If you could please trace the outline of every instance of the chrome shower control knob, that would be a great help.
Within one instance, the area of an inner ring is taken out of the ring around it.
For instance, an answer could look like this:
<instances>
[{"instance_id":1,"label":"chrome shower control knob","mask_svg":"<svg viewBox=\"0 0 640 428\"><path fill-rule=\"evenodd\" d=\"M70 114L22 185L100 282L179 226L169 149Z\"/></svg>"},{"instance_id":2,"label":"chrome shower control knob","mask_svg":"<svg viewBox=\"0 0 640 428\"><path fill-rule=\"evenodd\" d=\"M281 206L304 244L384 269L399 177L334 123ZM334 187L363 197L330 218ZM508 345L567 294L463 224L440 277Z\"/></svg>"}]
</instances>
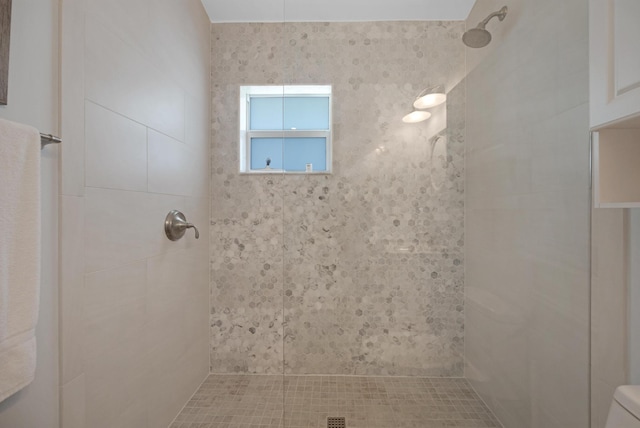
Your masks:
<instances>
[{"instance_id":1,"label":"chrome shower control knob","mask_svg":"<svg viewBox=\"0 0 640 428\"><path fill-rule=\"evenodd\" d=\"M183 237L187 229L193 228L195 232L195 238L199 240L199 232L195 225L187 222L184 214L177 210L172 210L166 217L164 227L167 238L172 241L177 241Z\"/></svg>"}]
</instances>

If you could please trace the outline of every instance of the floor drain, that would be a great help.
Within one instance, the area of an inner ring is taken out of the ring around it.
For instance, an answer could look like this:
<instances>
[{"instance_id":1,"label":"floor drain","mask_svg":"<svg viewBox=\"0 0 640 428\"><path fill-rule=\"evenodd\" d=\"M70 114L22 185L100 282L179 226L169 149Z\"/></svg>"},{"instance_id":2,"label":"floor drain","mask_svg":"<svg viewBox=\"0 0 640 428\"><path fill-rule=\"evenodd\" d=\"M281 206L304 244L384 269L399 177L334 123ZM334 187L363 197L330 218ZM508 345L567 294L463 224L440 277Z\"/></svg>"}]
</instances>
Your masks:
<instances>
[{"instance_id":1,"label":"floor drain","mask_svg":"<svg viewBox=\"0 0 640 428\"><path fill-rule=\"evenodd\" d=\"M346 428L346 421L345 417L328 417L327 424L327 428Z\"/></svg>"}]
</instances>

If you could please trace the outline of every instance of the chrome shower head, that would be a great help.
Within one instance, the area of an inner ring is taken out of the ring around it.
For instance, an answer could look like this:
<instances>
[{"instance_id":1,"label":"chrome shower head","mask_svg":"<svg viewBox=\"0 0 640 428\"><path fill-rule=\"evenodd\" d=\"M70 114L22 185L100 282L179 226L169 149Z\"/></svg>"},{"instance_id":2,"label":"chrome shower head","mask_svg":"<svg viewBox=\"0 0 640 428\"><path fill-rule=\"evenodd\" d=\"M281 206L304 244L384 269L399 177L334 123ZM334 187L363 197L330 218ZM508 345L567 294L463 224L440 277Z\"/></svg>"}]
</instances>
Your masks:
<instances>
[{"instance_id":1,"label":"chrome shower head","mask_svg":"<svg viewBox=\"0 0 640 428\"><path fill-rule=\"evenodd\" d=\"M508 10L507 5L500 9L500 10L489 15L486 19L479 23L477 27L469 30L462 35L463 43L469 47L474 48L481 48L487 46L491 41L492 37L488 30L485 27L492 18L497 17L501 21L505 20Z\"/></svg>"},{"instance_id":2,"label":"chrome shower head","mask_svg":"<svg viewBox=\"0 0 640 428\"><path fill-rule=\"evenodd\" d=\"M472 48L481 48L487 46L490 42L492 38L491 34L486 29L482 28L476 27L464 33L462 38L465 45Z\"/></svg>"}]
</instances>

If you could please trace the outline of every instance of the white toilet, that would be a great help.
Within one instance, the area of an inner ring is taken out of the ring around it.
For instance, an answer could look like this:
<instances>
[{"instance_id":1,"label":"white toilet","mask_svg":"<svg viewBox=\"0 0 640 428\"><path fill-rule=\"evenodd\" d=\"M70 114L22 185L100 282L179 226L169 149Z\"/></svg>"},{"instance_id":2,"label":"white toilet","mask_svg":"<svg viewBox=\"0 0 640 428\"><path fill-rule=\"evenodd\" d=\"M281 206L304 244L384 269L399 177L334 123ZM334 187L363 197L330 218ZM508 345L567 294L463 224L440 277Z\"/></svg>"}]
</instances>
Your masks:
<instances>
[{"instance_id":1,"label":"white toilet","mask_svg":"<svg viewBox=\"0 0 640 428\"><path fill-rule=\"evenodd\" d=\"M608 416L605 428L640 428L640 385L624 385L617 388L614 394L614 398L611 405Z\"/></svg>"}]
</instances>

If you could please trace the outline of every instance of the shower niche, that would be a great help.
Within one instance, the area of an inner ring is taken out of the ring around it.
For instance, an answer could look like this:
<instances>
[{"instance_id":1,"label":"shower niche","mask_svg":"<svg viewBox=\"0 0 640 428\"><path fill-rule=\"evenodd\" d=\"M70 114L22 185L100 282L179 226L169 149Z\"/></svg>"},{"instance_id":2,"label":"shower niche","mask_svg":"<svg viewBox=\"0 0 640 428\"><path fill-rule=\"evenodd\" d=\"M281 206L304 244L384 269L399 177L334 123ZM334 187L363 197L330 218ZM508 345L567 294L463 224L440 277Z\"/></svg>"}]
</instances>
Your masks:
<instances>
[{"instance_id":1,"label":"shower niche","mask_svg":"<svg viewBox=\"0 0 640 428\"><path fill-rule=\"evenodd\" d=\"M593 174L594 208L629 208L640 207L640 167L640 127L630 127L623 125L619 128L606 128L592 134L593 152ZM640 126L640 119L638 119L636 124Z\"/></svg>"}]
</instances>

